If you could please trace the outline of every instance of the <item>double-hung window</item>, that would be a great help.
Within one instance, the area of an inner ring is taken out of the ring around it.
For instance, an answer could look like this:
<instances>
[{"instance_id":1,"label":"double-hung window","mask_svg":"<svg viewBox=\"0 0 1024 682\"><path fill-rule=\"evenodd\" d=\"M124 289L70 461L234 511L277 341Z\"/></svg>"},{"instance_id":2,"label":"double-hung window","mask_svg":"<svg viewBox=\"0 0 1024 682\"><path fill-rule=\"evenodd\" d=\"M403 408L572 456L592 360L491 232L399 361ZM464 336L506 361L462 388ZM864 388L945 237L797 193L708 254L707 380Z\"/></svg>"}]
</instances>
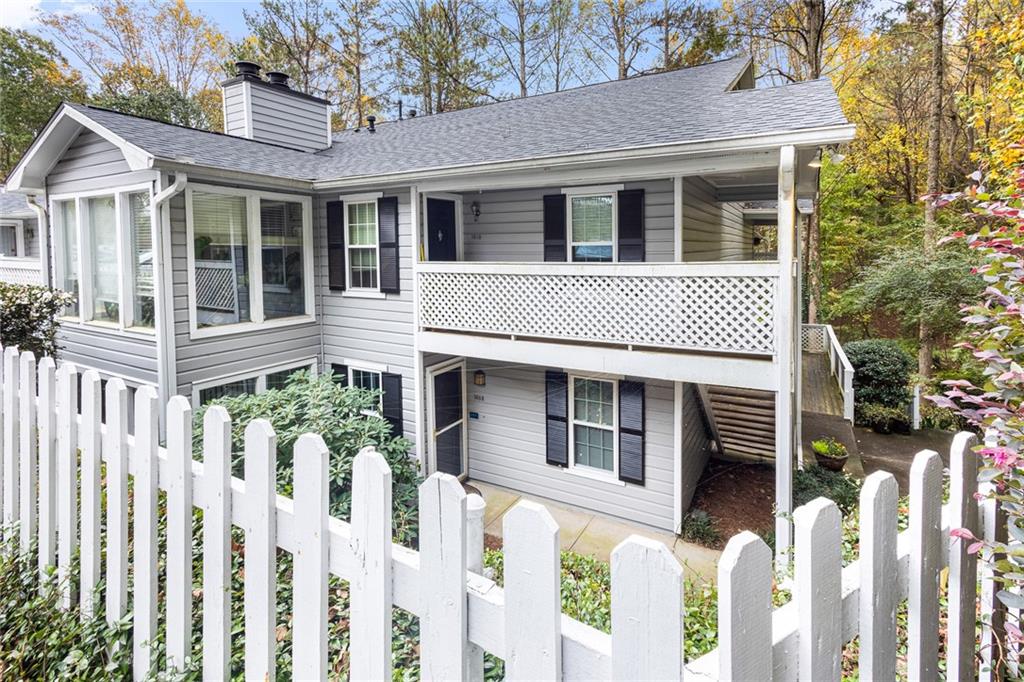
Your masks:
<instances>
[{"instance_id":1,"label":"double-hung window","mask_svg":"<svg viewBox=\"0 0 1024 682\"><path fill-rule=\"evenodd\" d=\"M133 330L151 330L155 327L154 254L150 188L146 186L106 191L71 197L55 197L51 209L54 230L55 280L57 288L76 294L76 301L65 310L66 316L89 322Z\"/></svg>"},{"instance_id":2,"label":"double-hung window","mask_svg":"<svg viewBox=\"0 0 1024 682\"><path fill-rule=\"evenodd\" d=\"M306 360L301 362L260 369L247 373L210 381L200 382L193 386L193 405L198 407L220 398L259 394L268 390L283 389L293 375L302 371L316 372L316 360Z\"/></svg>"},{"instance_id":3,"label":"double-hung window","mask_svg":"<svg viewBox=\"0 0 1024 682\"><path fill-rule=\"evenodd\" d=\"M607 472L611 475L617 471L617 432L618 426L617 381L580 377L570 377L570 412L571 466L599 473Z\"/></svg>"},{"instance_id":4,"label":"double-hung window","mask_svg":"<svg viewBox=\"0 0 1024 682\"><path fill-rule=\"evenodd\" d=\"M192 185L186 191L187 231L191 326L193 337L240 331L270 323L306 322L312 319L313 312L311 200L305 197L200 185Z\"/></svg>"},{"instance_id":5,"label":"double-hung window","mask_svg":"<svg viewBox=\"0 0 1024 682\"><path fill-rule=\"evenodd\" d=\"M25 236L23 223L20 221L9 221L0 222L0 257L24 257L27 255L25 247Z\"/></svg>"},{"instance_id":6,"label":"double-hung window","mask_svg":"<svg viewBox=\"0 0 1024 682\"><path fill-rule=\"evenodd\" d=\"M615 258L615 235L616 193L568 195L568 207L570 231L570 260L577 262L612 262Z\"/></svg>"},{"instance_id":7,"label":"double-hung window","mask_svg":"<svg viewBox=\"0 0 1024 682\"><path fill-rule=\"evenodd\" d=\"M345 232L347 256L347 288L351 290L365 290L376 291L379 287L379 256L377 200L368 201L350 201L345 204Z\"/></svg>"}]
</instances>

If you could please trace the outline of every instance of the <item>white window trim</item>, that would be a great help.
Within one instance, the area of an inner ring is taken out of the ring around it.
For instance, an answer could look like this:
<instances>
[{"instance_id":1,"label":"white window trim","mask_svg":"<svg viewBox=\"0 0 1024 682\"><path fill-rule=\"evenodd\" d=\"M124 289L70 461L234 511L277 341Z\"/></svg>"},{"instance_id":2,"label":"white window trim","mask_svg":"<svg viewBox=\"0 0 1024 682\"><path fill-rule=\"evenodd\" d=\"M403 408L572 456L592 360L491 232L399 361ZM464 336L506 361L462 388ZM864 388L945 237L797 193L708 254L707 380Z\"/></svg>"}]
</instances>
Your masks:
<instances>
[{"instance_id":1,"label":"white window trim","mask_svg":"<svg viewBox=\"0 0 1024 682\"><path fill-rule=\"evenodd\" d=\"M347 370L347 386L351 387L355 387L354 378L354 371L361 371L378 375L379 394L378 410L363 410L362 415L380 417L383 411L383 389L382 376L387 370L381 365L373 363L358 363L346 364Z\"/></svg>"},{"instance_id":2,"label":"white window trim","mask_svg":"<svg viewBox=\"0 0 1024 682\"><path fill-rule=\"evenodd\" d=\"M134 326L134 290L126 275L130 270L128 260L130 249L129 228L125 206L125 195L132 193L147 193L149 197L151 228L155 247L157 237L158 216L153 204L153 182L147 182L79 192L58 194L49 196L49 214L54 222L54 238L50 246L55 267L54 280L63 279L66 265L63 261L63 227L55 209L58 202L75 201L76 224L75 229L78 247L79 316L61 316L62 322L121 332L126 336L137 335L151 337L156 333L156 319L152 328ZM84 213L85 199L111 196L115 198L115 228L118 271L119 323L92 319L93 309L92 284L92 262L86 255L86 239L88 235ZM154 298L156 293L157 264L154 251Z\"/></svg>"},{"instance_id":3,"label":"white window trim","mask_svg":"<svg viewBox=\"0 0 1024 682\"><path fill-rule=\"evenodd\" d=\"M190 339L201 339L310 323L315 321L315 285L312 216L312 200L309 196L190 183L185 190L186 212L186 243L189 323ZM193 193L196 192L240 196L246 198L246 225L248 244L247 249L250 263L249 280L250 321L200 328L197 321L194 239ZM299 203L303 206L303 244L304 286L306 314L291 317L265 320L263 308L262 258L262 239L260 219L260 199L289 201Z\"/></svg>"},{"instance_id":4,"label":"white window trim","mask_svg":"<svg viewBox=\"0 0 1024 682\"><path fill-rule=\"evenodd\" d=\"M5 219L0 221L0 226L9 226L15 228L15 246L16 254L13 256L4 256L0 255L0 258L27 258L24 225L24 221L20 219Z\"/></svg>"},{"instance_id":5,"label":"white window trim","mask_svg":"<svg viewBox=\"0 0 1024 682\"><path fill-rule=\"evenodd\" d=\"M606 245L606 242L576 242L573 238L572 203L575 198L597 197L610 196L612 200L612 233L610 245L612 249L612 263L618 263L618 192L624 188L622 184L568 188L562 188L561 193L565 195L567 258L567 262L577 262L589 264L584 261L575 261L573 257L573 250L576 245Z\"/></svg>"},{"instance_id":6,"label":"white window trim","mask_svg":"<svg viewBox=\"0 0 1024 682\"><path fill-rule=\"evenodd\" d=\"M309 358L304 360L266 366L245 372L220 376L197 382L193 382L191 397L193 408L197 410L200 406L200 395L201 391L237 381L256 378L256 395L266 392L266 383L267 375L278 372L293 369L308 368L313 376L317 376L317 358Z\"/></svg>"},{"instance_id":7,"label":"white window trim","mask_svg":"<svg viewBox=\"0 0 1024 682\"><path fill-rule=\"evenodd\" d=\"M382 191L353 195L343 195L339 198L343 201L343 231L345 255L345 290L341 293L345 296L371 298L385 298L386 294L380 292L381 276L380 249L379 200L383 195ZM352 205L373 204L376 228L374 248L376 260L376 287L354 287L351 282L351 270L352 266L351 249L369 249L368 245L351 246L349 240L349 210Z\"/></svg>"},{"instance_id":8,"label":"white window trim","mask_svg":"<svg viewBox=\"0 0 1024 682\"><path fill-rule=\"evenodd\" d=\"M576 475L618 485L626 485L619 478L619 385L618 379L602 375L586 375L569 373L568 378L568 461L567 472ZM611 383L613 388L613 425L609 430L608 426L577 420L575 414L574 384L576 379L595 381L602 381ZM575 463L575 428L577 424L611 431L613 435L613 469L609 471Z\"/></svg>"}]
</instances>

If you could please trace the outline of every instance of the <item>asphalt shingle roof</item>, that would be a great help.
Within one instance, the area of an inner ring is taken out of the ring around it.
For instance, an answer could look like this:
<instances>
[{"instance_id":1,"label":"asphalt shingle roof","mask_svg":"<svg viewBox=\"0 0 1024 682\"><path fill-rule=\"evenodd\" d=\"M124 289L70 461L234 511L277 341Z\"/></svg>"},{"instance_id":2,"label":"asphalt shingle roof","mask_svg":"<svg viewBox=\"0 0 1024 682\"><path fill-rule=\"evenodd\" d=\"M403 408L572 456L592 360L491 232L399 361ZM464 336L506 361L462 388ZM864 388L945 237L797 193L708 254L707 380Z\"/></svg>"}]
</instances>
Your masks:
<instances>
[{"instance_id":1,"label":"asphalt shingle roof","mask_svg":"<svg viewBox=\"0 0 1024 682\"><path fill-rule=\"evenodd\" d=\"M734 58L696 67L485 105L458 111L378 124L374 134L365 129L335 132L333 147L316 153L301 152L269 144L179 127L81 105L72 106L159 159L186 159L198 165L298 179L324 180L388 174L496 162L503 162L676 143L785 132L847 124L831 84L826 79L770 88L727 91L746 66L746 58Z\"/></svg>"},{"instance_id":2,"label":"asphalt shingle roof","mask_svg":"<svg viewBox=\"0 0 1024 682\"><path fill-rule=\"evenodd\" d=\"M30 208L26 195L8 193L4 187L0 184L0 218L26 218L35 217L35 212Z\"/></svg>"}]
</instances>

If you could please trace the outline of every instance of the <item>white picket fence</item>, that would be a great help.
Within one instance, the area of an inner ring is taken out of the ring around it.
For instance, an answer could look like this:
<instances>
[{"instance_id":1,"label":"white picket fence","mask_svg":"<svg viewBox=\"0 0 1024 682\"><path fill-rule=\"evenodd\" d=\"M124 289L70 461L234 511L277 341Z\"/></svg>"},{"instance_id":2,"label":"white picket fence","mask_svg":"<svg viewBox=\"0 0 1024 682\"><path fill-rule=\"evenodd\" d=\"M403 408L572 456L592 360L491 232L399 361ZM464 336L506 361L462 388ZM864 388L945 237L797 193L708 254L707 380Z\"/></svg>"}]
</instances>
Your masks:
<instances>
[{"instance_id":1,"label":"white picket fence","mask_svg":"<svg viewBox=\"0 0 1024 682\"><path fill-rule=\"evenodd\" d=\"M897 533L897 483L890 474L870 474L861 493L859 561L841 568L841 516L834 503L820 498L795 511L795 554L792 602L772 611L773 556L760 538L747 531L731 539L719 563L719 648L683 666L683 570L666 546L634 535L612 552L611 636L561 614L558 526L543 506L521 501L504 516L504 588L480 575L481 513L467 519L467 497L454 477L435 473L420 488L420 552L392 543L390 470L382 456L367 447L354 463L351 523L328 516L328 451L319 435L302 435L294 450L294 501L275 493L275 436L267 421L255 420L245 429L244 481L230 476L230 418L221 407L205 413L202 462L192 461L192 411L182 396L167 404L167 447L158 447L158 401L150 386L136 391L134 436L127 434L127 391L120 379L107 382L105 424L101 423L100 379L94 371L81 374L81 407L77 403L75 366L3 349L2 504L5 533L17 526L22 549L38 538L41 576L51 564L67 576L76 547L81 551L81 581L65 590L64 606L78 601L87 613L96 603L101 577L107 617L114 621L133 611L134 677L144 678L152 663L148 644L158 632L157 501L160 489L167 494L166 659L154 665L175 670L184 664L192 637L192 507L203 509L202 665L204 679L224 679L230 670L230 526L244 529L244 654L246 679L273 679L275 668L275 567L277 547L294 555L293 669L295 679L324 679L328 670L327 585L329 573L350 582L350 667L352 680L385 680L392 676L392 604L420 616L420 660L423 679L480 679L483 650L504 659L507 679L635 680L672 679L741 680L839 680L843 645L859 635L859 667L864 679L893 679L897 669L896 610L901 600L909 603L906 674L911 680L939 678L940 571L947 565L949 590L945 649L948 680L975 677L977 565L960 540L950 541L949 527L999 529L994 510L985 505L982 525L974 496L977 467L972 435L958 434L952 447L949 502L943 507L943 466L938 454L926 450L916 456L911 477L909 530ZM101 462L106 462L106 563L101 565ZM134 560L128 565L128 477L133 477ZM994 613L991 575L981 589L983 614ZM992 632L987 645L980 658L992 657ZM135 589L127 592L130 569Z\"/></svg>"}]
</instances>

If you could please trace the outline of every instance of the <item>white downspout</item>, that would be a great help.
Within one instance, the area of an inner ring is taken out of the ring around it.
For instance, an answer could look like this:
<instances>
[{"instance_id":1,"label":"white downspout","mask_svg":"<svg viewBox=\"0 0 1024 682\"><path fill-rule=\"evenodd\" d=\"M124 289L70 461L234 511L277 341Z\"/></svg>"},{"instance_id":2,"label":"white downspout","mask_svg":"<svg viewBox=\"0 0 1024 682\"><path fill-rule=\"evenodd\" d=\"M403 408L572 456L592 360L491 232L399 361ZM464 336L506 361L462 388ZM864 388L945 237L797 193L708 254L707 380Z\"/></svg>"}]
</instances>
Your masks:
<instances>
[{"instance_id":1,"label":"white downspout","mask_svg":"<svg viewBox=\"0 0 1024 682\"><path fill-rule=\"evenodd\" d=\"M159 224L159 239L154 239L154 248L158 250L154 262L159 264L159 273L154 273L158 282L157 311L158 393L161 405L166 405L170 398L177 391L176 376L176 352L174 332L173 305L173 274L170 249L171 240L169 235L170 225L168 201L184 190L188 181L187 172L176 172L174 183L155 194L152 201L152 215L157 219L153 221L154 227Z\"/></svg>"},{"instance_id":2,"label":"white downspout","mask_svg":"<svg viewBox=\"0 0 1024 682\"><path fill-rule=\"evenodd\" d=\"M48 286L52 286L50 275L49 229L49 221L45 203L46 201L44 196L42 205L38 203L39 195L33 194L27 196L28 204L36 214L37 220L37 229L39 237L39 245L40 273L43 285Z\"/></svg>"}]
</instances>

